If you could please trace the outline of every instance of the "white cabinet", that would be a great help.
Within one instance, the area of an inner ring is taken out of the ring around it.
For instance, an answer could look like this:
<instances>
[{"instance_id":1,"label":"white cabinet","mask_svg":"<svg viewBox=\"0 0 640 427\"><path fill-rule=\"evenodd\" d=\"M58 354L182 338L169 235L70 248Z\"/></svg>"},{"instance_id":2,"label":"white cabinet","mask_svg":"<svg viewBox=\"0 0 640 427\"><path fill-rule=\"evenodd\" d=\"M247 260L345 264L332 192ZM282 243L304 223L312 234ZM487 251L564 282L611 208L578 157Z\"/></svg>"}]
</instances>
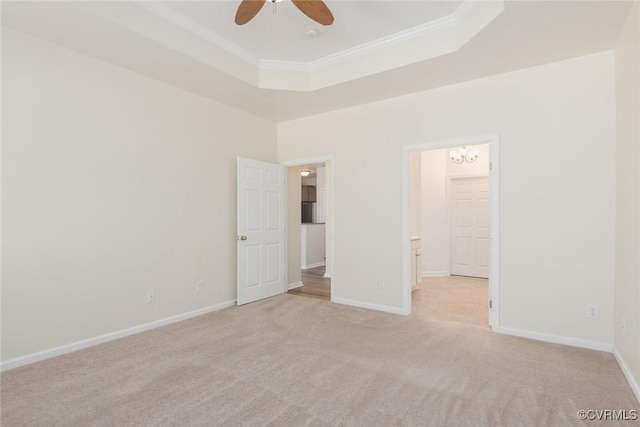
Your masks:
<instances>
[{"instance_id":1,"label":"white cabinet","mask_svg":"<svg viewBox=\"0 0 640 427\"><path fill-rule=\"evenodd\" d=\"M411 287L412 291L416 289L422 278L421 255L421 237L411 237Z\"/></svg>"}]
</instances>

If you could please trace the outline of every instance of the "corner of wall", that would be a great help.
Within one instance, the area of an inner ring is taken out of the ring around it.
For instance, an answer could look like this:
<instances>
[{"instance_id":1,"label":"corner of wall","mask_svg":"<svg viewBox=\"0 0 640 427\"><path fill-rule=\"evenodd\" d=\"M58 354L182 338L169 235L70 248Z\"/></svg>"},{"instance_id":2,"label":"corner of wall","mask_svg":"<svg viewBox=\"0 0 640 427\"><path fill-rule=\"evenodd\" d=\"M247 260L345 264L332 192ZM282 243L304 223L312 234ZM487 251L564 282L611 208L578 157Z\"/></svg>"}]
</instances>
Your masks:
<instances>
[{"instance_id":1,"label":"corner of wall","mask_svg":"<svg viewBox=\"0 0 640 427\"><path fill-rule=\"evenodd\" d=\"M640 214L640 194L638 190L640 182L640 3L636 0L620 33L615 53L616 115L616 199L615 263L614 308L615 313L614 334L614 355L639 401L640 397L640 228L637 219Z\"/></svg>"}]
</instances>

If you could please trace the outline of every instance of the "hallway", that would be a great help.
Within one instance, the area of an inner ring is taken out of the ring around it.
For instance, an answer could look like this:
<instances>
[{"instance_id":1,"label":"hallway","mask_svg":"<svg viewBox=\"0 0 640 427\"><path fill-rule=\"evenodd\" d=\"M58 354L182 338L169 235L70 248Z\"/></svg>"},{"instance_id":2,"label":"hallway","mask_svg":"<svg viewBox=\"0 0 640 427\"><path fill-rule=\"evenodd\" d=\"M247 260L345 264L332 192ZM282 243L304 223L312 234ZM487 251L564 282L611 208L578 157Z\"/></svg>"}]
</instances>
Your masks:
<instances>
[{"instance_id":1,"label":"hallway","mask_svg":"<svg viewBox=\"0 0 640 427\"><path fill-rule=\"evenodd\" d=\"M488 309L488 279L457 276L446 276L444 277L424 277L412 295L412 313L429 320L461 323L485 328L489 327L488 320L489 316Z\"/></svg>"},{"instance_id":2,"label":"hallway","mask_svg":"<svg viewBox=\"0 0 640 427\"><path fill-rule=\"evenodd\" d=\"M325 300L331 300L331 278L324 278L325 270L325 266L318 267L305 270L302 270L301 278L304 286L287 291L291 294L310 297Z\"/></svg>"}]
</instances>

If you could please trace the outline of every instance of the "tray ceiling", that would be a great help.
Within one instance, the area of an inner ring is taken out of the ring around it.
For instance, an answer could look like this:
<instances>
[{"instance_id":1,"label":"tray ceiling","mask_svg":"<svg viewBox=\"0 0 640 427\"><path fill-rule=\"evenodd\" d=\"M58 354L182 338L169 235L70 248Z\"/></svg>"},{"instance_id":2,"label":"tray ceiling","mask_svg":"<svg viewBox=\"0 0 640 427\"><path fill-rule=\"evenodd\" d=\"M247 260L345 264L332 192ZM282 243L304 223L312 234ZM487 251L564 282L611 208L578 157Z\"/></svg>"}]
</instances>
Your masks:
<instances>
[{"instance_id":1,"label":"tray ceiling","mask_svg":"<svg viewBox=\"0 0 640 427\"><path fill-rule=\"evenodd\" d=\"M63 46L261 117L279 122L426 90L488 76L612 49L632 5L631 1L479 1L433 3L428 1L326 1L336 16L336 29L316 25L283 0L274 15L267 4L261 11L254 27L232 27L237 1L191 2L86 2L82 1L2 2L2 25ZM312 24L321 32L320 37L310 40L298 35L280 45L274 41L285 39ZM314 49L297 51L308 42L319 44ZM416 26L416 22L431 19Z\"/></svg>"}]
</instances>

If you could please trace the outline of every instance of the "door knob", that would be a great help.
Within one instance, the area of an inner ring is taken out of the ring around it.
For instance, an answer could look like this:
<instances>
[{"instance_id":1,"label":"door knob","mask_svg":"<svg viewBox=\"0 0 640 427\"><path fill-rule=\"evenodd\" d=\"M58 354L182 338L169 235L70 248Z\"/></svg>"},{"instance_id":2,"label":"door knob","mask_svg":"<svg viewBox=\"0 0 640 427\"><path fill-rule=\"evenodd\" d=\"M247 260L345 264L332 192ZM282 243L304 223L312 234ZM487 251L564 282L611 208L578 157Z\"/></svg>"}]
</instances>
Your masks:
<instances>
[{"instance_id":1,"label":"door knob","mask_svg":"<svg viewBox=\"0 0 640 427\"><path fill-rule=\"evenodd\" d=\"M239 241L240 240L244 241L247 240L247 236L243 235L239 237Z\"/></svg>"}]
</instances>

